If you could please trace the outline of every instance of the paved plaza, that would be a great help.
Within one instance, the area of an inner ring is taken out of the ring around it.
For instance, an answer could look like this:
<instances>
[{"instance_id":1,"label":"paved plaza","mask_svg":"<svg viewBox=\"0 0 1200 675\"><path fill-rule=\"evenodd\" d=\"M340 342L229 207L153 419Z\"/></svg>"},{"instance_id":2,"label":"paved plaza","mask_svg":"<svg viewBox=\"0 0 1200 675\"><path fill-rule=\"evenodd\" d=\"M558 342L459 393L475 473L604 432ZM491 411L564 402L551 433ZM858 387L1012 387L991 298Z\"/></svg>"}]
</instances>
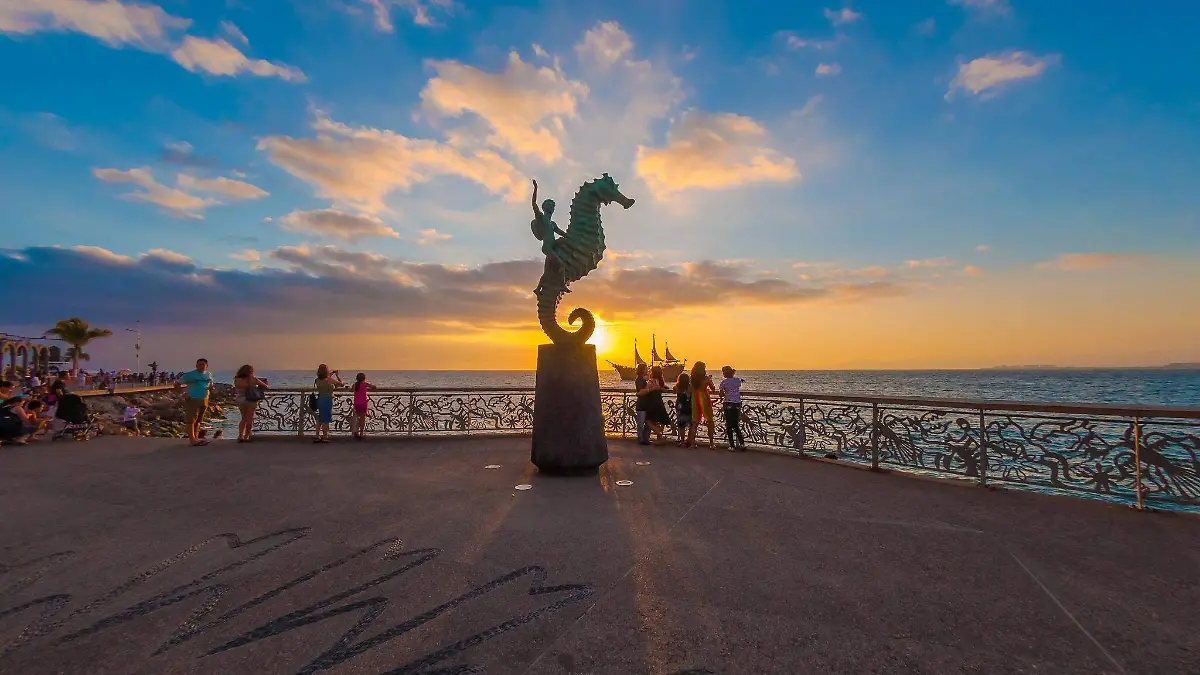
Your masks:
<instances>
[{"instance_id":1,"label":"paved plaza","mask_svg":"<svg viewBox=\"0 0 1200 675\"><path fill-rule=\"evenodd\" d=\"M528 462L529 438L339 441L327 446L285 438L188 448L181 440L103 438L84 443L33 444L0 452L0 674L482 673L508 675L811 673L1200 673L1200 517L1136 512L1104 503L880 474L781 455L647 447L613 440L610 462L594 477L541 477Z\"/></svg>"}]
</instances>

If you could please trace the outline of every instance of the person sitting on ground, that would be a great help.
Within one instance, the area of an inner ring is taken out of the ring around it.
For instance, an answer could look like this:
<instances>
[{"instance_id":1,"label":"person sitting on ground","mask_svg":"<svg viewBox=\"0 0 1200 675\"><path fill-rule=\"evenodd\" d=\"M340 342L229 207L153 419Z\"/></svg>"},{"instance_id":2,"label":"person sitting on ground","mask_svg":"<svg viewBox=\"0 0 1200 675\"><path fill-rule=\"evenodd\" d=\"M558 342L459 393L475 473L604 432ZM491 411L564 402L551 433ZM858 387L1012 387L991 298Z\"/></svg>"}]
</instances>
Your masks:
<instances>
[{"instance_id":1,"label":"person sitting on ground","mask_svg":"<svg viewBox=\"0 0 1200 675\"><path fill-rule=\"evenodd\" d=\"M45 426L44 420L39 419L38 414L43 404L39 401L30 401L27 396L20 394L5 400L0 406L0 440L20 445L24 445L36 434L44 430Z\"/></svg>"}]
</instances>

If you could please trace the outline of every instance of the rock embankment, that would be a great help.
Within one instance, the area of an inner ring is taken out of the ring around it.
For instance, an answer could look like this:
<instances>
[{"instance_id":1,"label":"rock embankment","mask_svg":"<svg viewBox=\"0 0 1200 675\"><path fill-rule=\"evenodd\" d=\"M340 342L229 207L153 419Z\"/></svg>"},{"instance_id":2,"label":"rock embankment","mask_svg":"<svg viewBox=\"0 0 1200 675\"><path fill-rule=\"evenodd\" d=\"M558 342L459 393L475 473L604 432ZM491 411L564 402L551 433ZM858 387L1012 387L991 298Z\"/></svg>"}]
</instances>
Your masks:
<instances>
[{"instance_id":1,"label":"rock embankment","mask_svg":"<svg viewBox=\"0 0 1200 675\"><path fill-rule=\"evenodd\" d=\"M92 396L85 399L90 411L97 414L102 435L139 435L134 431L127 428L123 422L124 411L128 405L140 409L141 435L161 437L181 437L186 435L184 420L184 389L172 389L155 391L103 396ZM233 406L234 391L232 385L216 384L210 399L210 406L205 419L209 421L224 420L225 409Z\"/></svg>"}]
</instances>

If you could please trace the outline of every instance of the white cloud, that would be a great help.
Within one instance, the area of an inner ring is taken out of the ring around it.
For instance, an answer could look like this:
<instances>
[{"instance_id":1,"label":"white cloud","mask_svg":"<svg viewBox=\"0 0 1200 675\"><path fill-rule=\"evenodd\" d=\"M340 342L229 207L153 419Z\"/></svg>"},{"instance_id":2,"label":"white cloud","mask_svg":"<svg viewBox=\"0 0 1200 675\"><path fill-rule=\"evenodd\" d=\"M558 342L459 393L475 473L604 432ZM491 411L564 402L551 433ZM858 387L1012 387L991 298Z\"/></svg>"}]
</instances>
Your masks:
<instances>
[{"instance_id":1,"label":"white cloud","mask_svg":"<svg viewBox=\"0 0 1200 675\"><path fill-rule=\"evenodd\" d=\"M148 168L133 168L124 171L110 168L94 168L93 173L100 181L112 183L130 183L140 187L145 191L125 194L122 198L150 203L160 206L171 215L182 218L202 219L203 209L223 203L215 198L196 196L193 192L205 192L219 195L232 201L264 198L268 193L251 184L222 177L210 179L197 178L189 174L178 174L176 178L178 189L158 183ZM173 144L180 147L187 143Z\"/></svg>"},{"instance_id":2,"label":"white cloud","mask_svg":"<svg viewBox=\"0 0 1200 675\"><path fill-rule=\"evenodd\" d=\"M156 5L110 0L0 0L0 32L24 34L46 31L66 32L71 31L86 34L114 48L129 46L151 52L168 54L176 62L190 71L230 76L245 72L260 76L274 76L290 81L302 82L306 79L300 70L291 66L248 57L224 39L213 40L187 35L180 41L173 36L188 29L192 23L189 19L172 16ZM223 32L247 46L249 42L236 26L224 20L220 25Z\"/></svg>"},{"instance_id":3,"label":"white cloud","mask_svg":"<svg viewBox=\"0 0 1200 675\"><path fill-rule=\"evenodd\" d=\"M487 145L509 151L524 159L535 159L548 163L561 159L562 147L554 131L562 129L562 119L576 115L577 102L588 95L588 87L582 83L569 79L557 68L535 66L524 62L516 52L510 52L505 70L500 73L490 73L453 61L437 61L429 62L438 75L430 79L420 94L424 110L436 116L457 117L473 112L486 126L485 141Z\"/></svg>"},{"instance_id":4,"label":"white cloud","mask_svg":"<svg viewBox=\"0 0 1200 675\"><path fill-rule=\"evenodd\" d=\"M987 245L977 245L975 248L976 251L983 254L990 253L991 247Z\"/></svg>"},{"instance_id":5,"label":"white cloud","mask_svg":"<svg viewBox=\"0 0 1200 675\"><path fill-rule=\"evenodd\" d=\"M613 66L633 51L633 43L630 37L617 22L613 21L599 23L585 33L583 38L575 47L576 52L584 63L606 68Z\"/></svg>"},{"instance_id":6,"label":"white cloud","mask_svg":"<svg viewBox=\"0 0 1200 675\"><path fill-rule=\"evenodd\" d=\"M244 262L257 262L261 260L261 255L258 251L251 249L243 249L243 250L229 255L230 258L236 260Z\"/></svg>"},{"instance_id":7,"label":"white cloud","mask_svg":"<svg viewBox=\"0 0 1200 675\"><path fill-rule=\"evenodd\" d=\"M800 37L793 33L785 31L777 34L778 37L782 37L788 49L794 51L802 49L812 49L820 51L835 49L844 38L842 34L832 39L813 39Z\"/></svg>"},{"instance_id":8,"label":"white cloud","mask_svg":"<svg viewBox=\"0 0 1200 675\"><path fill-rule=\"evenodd\" d=\"M820 94L816 94L808 98L805 103L800 109L792 111L790 116L794 118L810 118L817 114L817 112L824 100L824 95Z\"/></svg>"},{"instance_id":9,"label":"white cloud","mask_svg":"<svg viewBox=\"0 0 1200 675\"><path fill-rule=\"evenodd\" d=\"M450 14L455 8L454 0L361 0L372 9L375 27L380 31L390 33L394 31L394 26L391 14L391 8L396 7L408 12L411 16L414 24L427 27L440 25L434 17L435 14Z\"/></svg>"},{"instance_id":10,"label":"white cloud","mask_svg":"<svg viewBox=\"0 0 1200 675\"><path fill-rule=\"evenodd\" d=\"M914 32L918 35L927 37L932 36L936 33L936 21L932 16L914 25Z\"/></svg>"},{"instance_id":11,"label":"white cloud","mask_svg":"<svg viewBox=\"0 0 1200 675\"><path fill-rule=\"evenodd\" d=\"M224 39L211 40L187 35L179 47L171 52L172 59L189 71L225 76L235 76L242 73L249 73L264 77L278 77L290 82L304 82L306 78L302 71L292 66L259 59L251 59Z\"/></svg>"},{"instance_id":12,"label":"white cloud","mask_svg":"<svg viewBox=\"0 0 1200 675\"><path fill-rule=\"evenodd\" d=\"M673 123L667 135L667 146L659 148L639 146L635 168L658 198L667 198L673 193L690 189L721 189L762 182L789 182L801 178L792 159L766 145L767 131L751 118L729 113L708 114L697 111L686 111Z\"/></svg>"},{"instance_id":13,"label":"white cloud","mask_svg":"<svg viewBox=\"0 0 1200 675\"><path fill-rule=\"evenodd\" d=\"M192 22L188 19L172 16L158 6L138 3L123 3L116 0L1 0L0 5L0 32L26 34L46 31L83 33L103 42L111 47L131 46L152 51L162 50L169 41L168 34L173 31L186 29Z\"/></svg>"},{"instance_id":14,"label":"white cloud","mask_svg":"<svg viewBox=\"0 0 1200 675\"><path fill-rule=\"evenodd\" d=\"M863 17L862 12L856 12L848 8L844 8L840 10L834 10L827 8L824 11L824 16L835 26L854 23Z\"/></svg>"},{"instance_id":15,"label":"white cloud","mask_svg":"<svg viewBox=\"0 0 1200 675\"><path fill-rule=\"evenodd\" d=\"M202 219L201 212L207 207L219 204L215 199L198 197L183 191L160 184L153 177L147 168L135 168L123 171L111 168L94 168L93 173L100 181L112 183L130 183L140 187L145 191L123 194L121 198L155 204L173 216L181 218Z\"/></svg>"},{"instance_id":16,"label":"white cloud","mask_svg":"<svg viewBox=\"0 0 1200 675\"><path fill-rule=\"evenodd\" d=\"M963 7L967 9L981 13L988 13L1002 15L1007 15L1011 13L1011 6L1008 0L947 0L949 4Z\"/></svg>"},{"instance_id":17,"label":"white cloud","mask_svg":"<svg viewBox=\"0 0 1200 675\"><path fill-rule=\"evenodd\" d=\"M223 33L231 39L242 44L244 46L249 46L249 40L241 30L234 24L230 21L224 20L220 24L220 28Z\"/></svg>"},{"instance_id":18,"label":"white cloud","mask_svg":"<svg viewBox=\"0 0 1200 675\"><path fill-rule=\"evenodd\" d=\"M599 167L629 166L634 162L637 145L652 142L656 125L670 114L671 110L684 100L682 83L665 63L638 58L635 47L626 51L611 65L603 67L591 59L591 50L584 50L589 56L580 59L587 78L590 95L580 101L577 116L563 119L565 130L563 141L567 164L571 171L590 174ZM606 34L615 43L620 44L624 39L612 37L618 32L628 38L627 34L615 24L609 28L598 22L586 34L579 44L586 44L588 35Z\"/></svg>"},{"instance_id":19,"label":"white cloud","mask_svg":"<svg viewBox=\"0 0 1200 675\"><path fill-rule=\"evenodd\" d=\"M995 90L1009 83L1035 78L1043 74L1049 67L1058 63L1060 58L1056 55L1038 57L1027 52L1011 50L981 57L960 65L956 76L952 82L946 95L946 100L951 100L956 92L962 91L977 96L987 97L993 95Z\"/></svg>"},{"instance_id":20,"label":"white cloud","mask_svg":"<svg viewBox=\"0 0 1200 675\"><path fill-rule=\"evenodd\" d=\"M197 178L189 174L180 174L177 178L177 184L184 190L205 192L218 194L230 200L248 200L266 197L269 193L249 183L222 177L207 179Z\"/></svg>"},{"instance_id":21,"label":"white cloud","mask_svg":"<svg viewBox=\"0 0 1200 675\"><path fill-rule=\"evenodd\" d=\"M354 242L371 237L383 237L398 238L399 234L377 217L369 215L348 213L334 209L324 209L309 211L293 211L280 219L282 229L294 232L306 233Z\"/></svg>"},{"instance_id":22,"label":"white cloud","mask_svg":"<svg viewBox=\"0 0 1200 675\"><path fill-rule=\"evenodd\" d=\"M821 63L816 67L815 72L816 76L820 77L831 76L836 76L842 72L842 67L837 63L825 64L827 63Z\"/></svg>"},{"instance_id":23,"label":"white cloud","mask_svg":"<svg viewBox=\"0 0 1200 675\"><path fill-rule=\"evenodd\" d=\"M261 139L256 148L267 153L270 161L295 176L316 186L320 195L365 212L374 213L386 210L384 199L393 190L409 190L413 185L426 182L438 176L460 176L481 185L494 194L501 194L515 201L525 198L526 180L506 159L491 151L465 152L448 144L432 140L409 138L391 131L367 127L353 127L330 120L324 113L317 111L313 127L317 134L315 138L296 138L279 135Z\"/></svg>"},{"instance_id":24,"label":"white cloud","mask_svg":"<svg viewBox=\"0 0 1200 675\"><path fill-rule=\"evenodd\" d=\"M451 235L439 232L434 228L420 230L420 236L416 242L421 245L429 245L452 239Z\"/></svg>"},{"instance_id":25,"label":"white cloud","mask_svg":"<svg viewBox=\"0 0 1200 675\"><path fill-rule=\"evenodd\" d=\"M183 156L191 155L194 150L194 146L190 143L186 141L178 141L165 144L166 149Z\"/></svg>"}]
</instances>

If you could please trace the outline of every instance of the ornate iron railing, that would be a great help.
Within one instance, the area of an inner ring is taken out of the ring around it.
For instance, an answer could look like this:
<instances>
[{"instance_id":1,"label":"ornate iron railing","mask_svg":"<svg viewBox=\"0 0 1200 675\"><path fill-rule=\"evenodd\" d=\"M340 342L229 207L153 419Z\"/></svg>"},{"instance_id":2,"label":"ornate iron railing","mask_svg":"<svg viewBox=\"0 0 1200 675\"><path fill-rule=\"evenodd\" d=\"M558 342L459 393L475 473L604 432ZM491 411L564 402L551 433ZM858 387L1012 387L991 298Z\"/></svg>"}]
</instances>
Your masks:
<instances>
[{"instance_id":1,"label":"ornate iron railing","mask_svg":"<svg viewBox=\"0 0 1200 675\"><path fill-rule=\"evenodd\" d=\"M1132 504L1200 511L1200 407L1093 405L805 394L776 392L745 392L741 412L741 429L749 446L777 449L809 457L821 457L873 468L969 480L984 484L1024 486L1047 492L1087 496ZM534 392L529 388L482 388L478 389L380 389L372 392L367 433L392 435L528 434L532 431ZM315 429L315 417L308 405L309 390L271 390L260 405L255 426L259 432L304 434ZM635 399L631 390L603 389L600 396L607 434L635 438ZM349 433L353 418L352 397L345 391L336 393L332 432ZM713 401L716 415L714 442L726 444L720 401ZM707 428L701 424L696 441L707 443Z\"/></svg>"}]
</instances>

